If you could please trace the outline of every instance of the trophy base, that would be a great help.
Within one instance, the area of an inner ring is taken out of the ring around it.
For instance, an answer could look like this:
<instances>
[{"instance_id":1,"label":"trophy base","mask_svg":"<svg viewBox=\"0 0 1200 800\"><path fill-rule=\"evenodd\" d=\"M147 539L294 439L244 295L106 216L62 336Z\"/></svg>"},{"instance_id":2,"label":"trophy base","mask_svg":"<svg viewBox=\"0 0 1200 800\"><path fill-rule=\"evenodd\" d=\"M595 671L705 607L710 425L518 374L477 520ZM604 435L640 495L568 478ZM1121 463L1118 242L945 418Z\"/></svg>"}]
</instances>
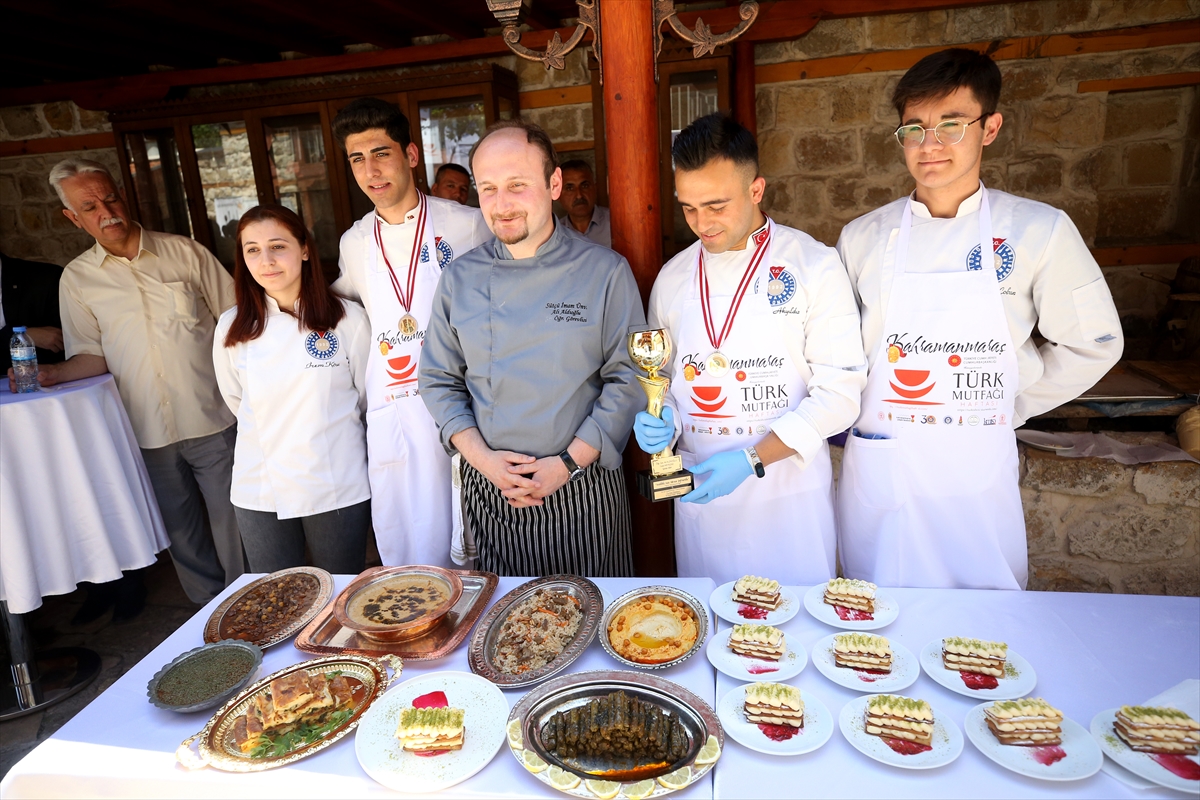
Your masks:
<instances>
[{"instance_id":1,"label":"trophy base","mask_svg":"<svg viewBox=\"0 0 1200 800\"><path fill-rule=\"evenodd\" d=\"M649 470L642 470L637 473L637 482L639 491L642 496L653 502L658 502L682 496L690 492L694 486L694 475L686 470L681 470L673 474L661 476L653 476Z\"/></svg>"}]
</instances>

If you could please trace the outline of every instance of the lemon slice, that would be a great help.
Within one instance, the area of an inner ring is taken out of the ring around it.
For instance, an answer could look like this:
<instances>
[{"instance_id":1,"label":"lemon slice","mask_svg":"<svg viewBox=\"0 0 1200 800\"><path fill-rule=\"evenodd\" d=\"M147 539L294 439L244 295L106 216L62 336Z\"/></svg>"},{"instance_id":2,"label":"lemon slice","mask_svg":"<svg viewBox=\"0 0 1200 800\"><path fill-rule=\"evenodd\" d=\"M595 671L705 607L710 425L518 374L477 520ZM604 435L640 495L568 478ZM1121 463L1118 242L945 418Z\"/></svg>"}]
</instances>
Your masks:
<instances>
[{"instance_id":1,"label":"lemon slice","mask_svg":"<svg viewBox=\"0 0 1200 800\"><path fill-rule=\"evenodd\" d=\"M526 769L536 774L541 772L547 769L548 764L535 753L530 750L526 749L521 752L521 760Z\"/></svg>"},{"instance_id":2,"label":"lemon slice","mask_svg":"<svg viewBox=\"0 0 1200 800\"><path fill-rule=\"evenodd\" d=\"M655 780L643 780L623 787L623 795L630 800L642 800L650 795L655 789Z\"/></svg>"},{"instance_id":3,"label":"lemon slice","mask_svg":"<svg viewBox=\"0 0 1200 800\"><path fill-rule=\"evenodd\" d=\"M690 766L685 766L675 771L657 778L658 782L665 788L672 790L683 788L690 783L692 770Z\"/></svg>"},{"instance_id":4,"label":"lemon slice","mask_svg":"<svg viewBox=\"0 0 1200 800\"><path fill-rule=\"evenodd\" d=\"M715 762L721 754L719 742L715 735L710 735L702 749L699 752L694 762L697 765L705 765Z\"/></svg>"},{"instance_id":5,"label":"lemon slice","mask_svg":"<svg viewBox=\"0 0 1200 800\"><path fill-rule=\"evenodd\" d=\"M577 776L557 766L550 766L547 774L550 785L557 789L564 791L569 791L575 788L581 783L581 779Z\"/></svg>"},{"instance_id":6,"label":"lemon slice","mask_svg":"<svg viewBox=\"0 0 1200 800\"><path fill-rule=\"evenodd\" d=\"M507 736L510 746L514 749L523 749L523 738L521 721L519 718L511 720L507 727Z\"/></svg>"},{"instance_id":7,"label":"lemon slice","mask_svg":"<svg viewBox=\"0 0 1200 800\"><path fill-rule=\"evenodd\" d=\"M584 784L588 790L601 800L610 800L615 797L621 791L621 784L613 781L595 780L585 780Z\"/></svg>"}]
</instances>

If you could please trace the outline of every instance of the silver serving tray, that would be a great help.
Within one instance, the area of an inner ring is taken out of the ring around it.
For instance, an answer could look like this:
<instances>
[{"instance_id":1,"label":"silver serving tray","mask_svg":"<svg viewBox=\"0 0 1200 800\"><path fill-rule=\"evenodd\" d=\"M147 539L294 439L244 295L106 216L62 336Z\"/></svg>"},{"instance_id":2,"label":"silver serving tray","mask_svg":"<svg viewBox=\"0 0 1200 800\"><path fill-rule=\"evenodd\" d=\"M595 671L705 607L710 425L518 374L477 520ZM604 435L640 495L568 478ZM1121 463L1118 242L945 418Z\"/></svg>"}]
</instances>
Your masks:
<instances>
[{"instance_id":1,"label":"silver serving tray","mask_svg":"<svg viewBox=\"0 0 1200 800\"><path fill-rule=\"evenodd\" d=\"M693 762L710 735L716 736L723 753L725 740L724 731L713 708L693 693L681 686L658 676L619 670L604 670L578 673L557 677L525 695L510 711L509 720L520 719L524 748L531 749L549 764L556 765L585 779L594 779L600 776L588 770L604 771L628 768L620 762L561 760L542 745L540 733L542 728L555 713L588 703L592 698L620 691L652 704L680 720L689 738L685 757L657 771L640 774L635 778L608 777L604 779L623 781L644 780L672 772ZM693 768L690 783L695 783L712 769L713 763ZM521 752L510 746L519 761ZM657 786L655 795L667 793Z\"/></svg>"},{"instance_id":2,"label":"silver serving tray","mask_svg":"<svg viewBox=\"0 0 1200 800\"><path fill-rule=\"evenodd\" d=\"M667 668L684 662L703 648L708 637L709 619L707 606L688 593L670 586L646 586L626 593L610 603L605 610L600 623L599 639L606 652L619 663L639 670L654 670ZM691 609L697 622L697 639L692 647L676 659L656 664L645 664L629 660L620 655L610 643L608 635L609 624L615 615L626 606L639 599L649 595L666 596L685 602Z\"/></svg>"},{"instance_id":3,"label":"silver serving tray","mask_svg":"<svg viewBox=\"0 0 1200 800\"><path fill-rule=\"evenodd\" d=\"M277 571L264 576L246 585L222 602L213 612L206 624L203 636L205 643L214 643L230 638L221 635L221 629L225 615L252 591L265 584L293 574L307 574L318 581L317 595L309 608L270 635L252 643L263 650L287 640L295 635L314 619L329 602L333 595L333 582L331 574L322 569L309 566L302 566Z\"/></svg>"},{"instance_id":4,"label":"silver serving tray","mask_svg":"<svg viewBox=\"0 0 1200 800\"><path fill-rule=\"evenodd\" d=\"M603 611L603 599L599 588L587 578L571 575L561 574L534 579L517 587L505 595L490 609L473 633L468 651L468 661L471 671L503 688L518 688L531 686L553 676L569 666L583 654L600 628L600 618ZM505 674L494 665L494 658L502 624L507 618L510 609L544 587L565 592L579 600L583 618L574 637L557 657L538 669L516 675Z\"/></svg>"},{"instance_id":5,"label":"silver serving tray","mask_svg":"<svg viewBox=\"0 0 1200 800\"><path fill-rule=\"evenodd\" d=\"M147 694L150 702L158 708L182 713L186 713L210 709L220 705L251 683L257 675L263 659L262 650L253 644L239 640L224 640L219 642L206 644L183 653L157 671L147 685ZM202 701L189 705L182 706L169 704L158 698L157 693L158 685L162 678L180 665L216 649L232 649L244 651L250 655L252 663L245 676L234 684Z\"/></svg>"}]
</instances>

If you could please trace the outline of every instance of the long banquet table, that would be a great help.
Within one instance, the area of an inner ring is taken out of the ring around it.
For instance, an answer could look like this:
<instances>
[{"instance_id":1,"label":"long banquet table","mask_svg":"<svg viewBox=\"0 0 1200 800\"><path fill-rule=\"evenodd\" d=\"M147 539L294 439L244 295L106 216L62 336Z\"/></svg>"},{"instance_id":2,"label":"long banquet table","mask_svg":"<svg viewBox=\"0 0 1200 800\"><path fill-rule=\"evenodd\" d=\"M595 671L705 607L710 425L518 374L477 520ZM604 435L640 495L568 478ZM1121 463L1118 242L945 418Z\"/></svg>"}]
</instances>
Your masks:
<instances>
[{"instance_id":1,"label":"long banquet table","mask_svg":"<svg viewBox=\"0 0 1200 800\"><path fill-rule=\"evenodd\" d=\"M891 590L900 603L900 617L881 632L917 653L928 641L947 635L978 635L1005 639L1034 666L1039 678L1033 694L1044 696L1086 728L1096 711L1146 699L1200 673L1200 598L944 590ZM218 795L268 797L330 797L396 794L373 782L359 766L350 737L315 756L285 768L240 776L209 769L189 773L175 764L175 746L205 725L208 713L180 715L154 708L146 701L146 683L158 669L179 654L199 645L205 620L226 595L255 576L245 576L195 616L54 735L13 767L0 786L2 798L112 796L135 797L207 797ZM760 755L729 739L712 776L675 795L681 798L808 797L1183 797L1166 789L1136 791L1102 772L1084 781L1053 783L1021 777L990 762L968 741L961 756L950 766L919 772L883 766L859 754L836 729L830 741L814 753L788 758ZM564 797L525 772L503 748L481 773L441 794L448 797ZM811 665L812 644L835 631L801 611L782 628L810 651L810 664L791 683L820 698L836 718L845 703L861 694L834 685ZM679 683L712 703L739 683L716 673L701 652L684 664L654 673ZM904 694L926 698L961 727L973 700L948 692L923 674ZM677 586L706 602L714 587L709 579L637 579L597 579L608 601L633 588L657 583ZM444 670L467 670L466 645L438 662L406 662L403 679ZM263 674L306 658L287 642L265 652ZM596 641L570 671L617 668ZM502 577L493 602L525 579ZM512 706L525 692L504 692ZM346 586L351 576L336 576L336 589Z\"/></svg>"}]
</instances>

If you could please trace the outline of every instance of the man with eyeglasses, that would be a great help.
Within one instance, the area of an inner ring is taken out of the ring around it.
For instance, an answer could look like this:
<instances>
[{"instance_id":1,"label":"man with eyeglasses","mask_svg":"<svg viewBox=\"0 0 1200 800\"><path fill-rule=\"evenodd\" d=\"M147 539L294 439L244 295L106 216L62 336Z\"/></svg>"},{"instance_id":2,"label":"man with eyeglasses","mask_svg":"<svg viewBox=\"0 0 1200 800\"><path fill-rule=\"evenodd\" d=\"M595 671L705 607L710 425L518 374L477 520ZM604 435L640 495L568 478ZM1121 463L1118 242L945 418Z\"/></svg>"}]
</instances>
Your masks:
<instances>
[{"instance_id":1,"label":"man with eyeglasses","mask_svg":"<svg viewBox=\"0 0 1200 800\"><path fill-rule=\"evenodd\" d=\"M997 110L1002 76L991 58L968 49L949 49L923 58L904 75L891 96L902 125L894 132L917 190L846 225L837 244L859 301L869 372L858 419L848 438L838 491L839 547L845 575L891 586L1024 589L1027 579L1027 551L1014 430L1029 419L1074 398L1097 382L1120 357L1124 343L1120 323L1102 273L1067 214L1048 205L983 187L979 177L983 149L997 139L1004 118ZM1035 327L1046 341L1039 346L1032 337Z\"/></svg>"}]
</instances>

